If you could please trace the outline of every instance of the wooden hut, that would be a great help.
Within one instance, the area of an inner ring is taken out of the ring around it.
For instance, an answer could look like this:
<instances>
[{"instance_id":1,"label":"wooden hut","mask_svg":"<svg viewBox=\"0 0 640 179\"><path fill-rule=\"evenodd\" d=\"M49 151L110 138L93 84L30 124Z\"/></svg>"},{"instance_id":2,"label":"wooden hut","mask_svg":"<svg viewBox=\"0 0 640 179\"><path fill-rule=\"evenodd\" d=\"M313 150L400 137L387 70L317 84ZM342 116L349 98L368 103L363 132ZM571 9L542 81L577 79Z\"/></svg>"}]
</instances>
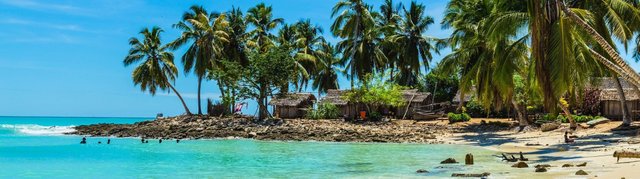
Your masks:
<instances>
[{"instance_id":1,"label":"wooden hut","mask_svg":"<svg viewBox=\"0 0 640 179\"><path fill-rule=\"evenodd\" d=\"M327 92L327 95L323 97L320 101L320 103L329 103L334 105L340 109L342 114L344 118L351 119L353 119L359 116L359 112L362 111L366 111L366 106L365 106L361 104L356 104L350 103L343 98L343 95L348 91L346 90L329 89Z\"/></svg>"},{"instance_id":2,"label":"wooden hut","mask_svg":"<svg viewBox=\"0 0 640 179\"><path fill-rule=\"evenodd\" d=\"M467 91L461 101L460 94L461 96L461 92L459 89L456 93L452 101L454 104L459 104L460 102L465 103L471 100L473 96L474 93L475 95L475 86L472 86L470 90Z\"/></svg>"},{"instance_id":3,"label":"wooden hut","mask_svg":"<svg viewBox=\"0 0 640 179\"><path fill-rule=\"evenodd\" d=\"M600 104L600 112L602 116L609 118L618 119L622 119L622 106L620 102L620 96L616 87L617 85L613 78L596 78L594 82L595 86L600 92L599 96ZM629 83L622 79L619 80L623 89L626 100L627 106L632 118L637 119L640 115L640 97L638 94Z\"/></svg>"},{"instance_id":4,"label":"wooden hut","mask_svg":"<svg viewBox=\"0 0 640 179\"><path fill-rule=\"evenodd\" d=\"M420 115L419 111L425 111L424 107L431 103L431 97L432 99L431 93L425 92L420 92L416 89L409 90L402 90L403 99L405 100L406 105L395 109L394 112L397 118L420 119L427 116Z\"/></svg>"},{"instance_id":5,"label":"wooden hut","mask_svg":"<svg viewBox=\"0 0 640 179\"><path fill-rule=\"evenodd\" d=\"M307 109L313 106L313 104L316 98L313 94L309 93L293 93L287 94L277 96L271 99L272 100L268 103L274 107L273 111L276 117L285 118L301 118L305 116Z\"/></svg>"}]
</instances>

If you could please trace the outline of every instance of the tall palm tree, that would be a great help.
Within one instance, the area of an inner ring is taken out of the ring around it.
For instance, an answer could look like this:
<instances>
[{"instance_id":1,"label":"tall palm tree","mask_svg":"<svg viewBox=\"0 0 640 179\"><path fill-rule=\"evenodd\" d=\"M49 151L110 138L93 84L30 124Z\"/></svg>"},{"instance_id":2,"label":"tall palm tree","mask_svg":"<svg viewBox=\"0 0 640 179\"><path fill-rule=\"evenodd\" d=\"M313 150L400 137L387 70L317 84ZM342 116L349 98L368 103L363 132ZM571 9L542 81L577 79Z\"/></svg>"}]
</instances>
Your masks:
<instances>
[{"instance_id":1,"label":"tall palm tree","mask_svg":"<svg viewBox=\"0 0 640 179\"><path fill-rule=\"evenodd\" d=\"M425 10L425 6L412 1L409 9L403 8L404 14L404 19L401 21L400 32L390 37L391 41L399 46L398 50L399 58L397 62L400 70L400 74L397 79L400 84L406 86L413 86L417 83L417 79L420 75L420 66L424 66L426 72L429 67L429 61L433 58L432 53L439 53L439 49L444 48L444 42L432 37L422 35L428 30L428 26L434 23L433 18L424 14Z\"/></svg>"},{"instance_id":2,"label":"tall palm tree","mask_svg":"<svg viewBox=\"0 0 640 179\"><path fill-rule=\"evenodd\" d=\"M175 93L182 103L182 104L187 115L192 115L184 100L180 94L171 83L173 82L178 74L178 71L173 61L174 57L172 53L168 51L168 47L161 44L161 33L163 30L158 27L153 27L151 30L147 28L143 29L140 33L144 38L141 42L138 38L132 37L129 41L131 48L128 53L123 62L125 66L127 66L141 62L134 70L132 76L135 85L140 85L141 91L149 91L153 96L158 90L163 91L170 89Z\"/></svg>"},{"instance_id":3,"label":"tall palm tree","mask_svg":"<svg viewBox=\"0 0 640 179\"><path fill-rule=\"evenodd\" d=\"M453 32L448 40L453 52L445 57L439 65L443 72L449 74L460 73L460 85L461 97L474 85L476 88L476 97L483 106L488 109L492 107L499 108L505 104L508 106L512 105L514 89L513 75L519 71L527 59L528 51L527 47L524 41L525 37L513 42L508 38L502 38L490 39L487 34L487 29L491 28L490 17L494 6L493 2L481 0L452 0L447 6L442 24L444 28L453 28ZM524 119L524 115L519 115L520 124L525 126L528 122ZM515 106L517 111L521 109Z\"/></svg>"},{"instance_id":4,"label":"tall palm tree","mask_svg":"<svg viewBox=\"0 0 640 179\"><path fill-rule=\"evenodd\" d=\"M402 3L394 3L393 0L386 0L380 7L380 11L379 15L375 17L376 21L376 25L381 28L385 37L390 37L394 35L399 31L400 26L400 22L402 19L400 12L403 6ZM389 76L390 75L389 79L393 79L396 65L399 59L398 50L399 46L386 38L382 45L382 52L386 55L387 59L387 66L390 70Z\"/></svg>"},{"instance_id":5,"label":"tall palm tree","mask_svg":"<svg viewBox=\"0 0 640 179\"><path fill-rule=\"evenodd\" d=\"M228 34L224 30L225 22L224 24L225 14L208 13L202 6L191 6L190 11L183 13L183 20L174 25L174 28L182 30L182 35L168 45L174 49L176 49L188 43L190 43L187 50L182 57L182 62L184 66L184 73L190 73L192 69L198 78L198 114L202 114L201 105L201 85L203 80L207 73L207 70L213 67L216 60L220 59L222 55L222 44L227 41Z\"/></svg>"},{"instance_id":6,"label":"tall palm tree","mask_svg":"<svg viewBox=\"0 0 640 179\"><path fill-rule=\"evenodd\" d=\"M273 34L269 32L274 29L279 25L284 23L284 19L280 18L274 18L272 12L272 6L267 6L263 3L261 3L256 6L249 9L246 18L247 22L256 28L250 32L252 38L249 44L253 47L261 52L265 52L274 45L273 39L275 38Z\"/></svg>"},{"instance_id":7,"label":"tall palm tree","mask_svg":"<svg viewBox=\"0 0 640 179\"><path fill-rule=\"evenodd\" d=\"M310 77L310 74L314 72L317 61L319 55L318 48L326 41L322 36L323 30L320 26L312 25L309 19L306 20L302 20L295 24L295 40L294 45L296 50L294 58L296 59L296 71L299 71L298 83L296 86L299 92L306 86Z\"/></svg>"},{"instance_id":8,"label":"tall palm tree","mask_svg":"<svg viewBox=\"0 0 640 179\"><path fill-rule=\"evenodd\" d=\"M330 89L339 89L338 78L338 72L342 73L342 70L338 68L339 64L339 53L331 44L327 43L323 43L319 49L319 59L317 64L316 71L311 77L313 79L312 88L318 91L319 98L323 94L324 94Z\"/></svg>"},{"instance_id":9,"label":"tall palm tree","mask_svg":"<svg viewBox=\"0 0 640 179\"><path fill-rule=\"evenodd\" d=\"M365 75L377 71L381 71L386 65L387 58L379 45L383 40L382 35L382 31L375 26L374 16L370 10L370 6L366 4L361 0L342 0L335 5L332 11L332 17L335 17L335 20L331 27L332 34L345 39L338 43L337 48L343 52L342 64L349 70L352 88L354 84L354 78L364 79Z\"/></svg>"}]
</instances>

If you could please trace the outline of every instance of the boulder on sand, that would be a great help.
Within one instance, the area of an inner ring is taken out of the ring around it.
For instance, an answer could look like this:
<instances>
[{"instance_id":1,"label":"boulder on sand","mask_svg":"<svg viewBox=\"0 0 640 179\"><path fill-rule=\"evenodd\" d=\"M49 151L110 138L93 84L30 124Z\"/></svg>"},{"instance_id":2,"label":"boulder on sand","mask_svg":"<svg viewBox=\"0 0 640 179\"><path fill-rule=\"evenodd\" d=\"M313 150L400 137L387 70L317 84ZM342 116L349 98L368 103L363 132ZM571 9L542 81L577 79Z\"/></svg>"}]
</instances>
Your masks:
<instances>
[{"instance_id":1,"label":"boulder on sand","mask_svg":"<svg viewBox=\"0 0 640 179\"><path fill-rule=\"evenodd\" d=\"M587 172L583 170L580 170L576 172L575 175L588 175L588 173Z\"/></svg>"},{"instance_id":2,"label":"boulder on sand","mask_svg":"<svg viewBox=\"0 0 640 179\"><path fill-rule=\"evenodd\" d=\"M563 164L562 166L563 168L570 167L574 167L574 165L570 164Z\"/></svg>"},{"instance_id":3,"label":"boulder on sand","mask_svg":"<svg viewBox=\"0 0 640 179\"><path fill-rule=\"evenodd\" d=\"M557 129L560 125L557 123L546 123L541 125L541 131L544 132L551 131Z\"/></svg>"},{"instance_id":4,"label":"boulder on sand","mask_svg":"<svg viewBox=\"0 0 640 179\"><path fill-rule=\"evenodd\" d=\"M428 173L428 171L424 169L419 169L415 172L418 173Z\"/></svg>"},{"instance_id":5,"label":"boulder on sand","mask_svg":"<svg viewBox=\"0 0 640 179\"><path fill-rule=\"evenodd\" d=\"M547 168L543 167L540 167L536 168L535 172L547 172Z\"/></svg>"},{"instance_id":6,"label":"boulder on sand","mask_svg":"<svg viewBox=\"0 0 640 179\"><path fill-rule=\"evenodd\" d=\"M444 160L440 163L443 164L451 164L458 163L455 159L451 158L448 158Z\"/></svg>"},{"instance_id":7,"label":"boulder on sand","mask_svg":"<svg viewBox=\"0 0 640 179\"><path fill-rule=\"evenodd\" d=\"M585 162L582 163L575 166L579 167L584 167L588 164Z\"/></svg>"},{"instance_id":8,"label":"boulder on sand","mask_svg":"<svg viewBox=\"0 0 640 179\"><path fill-rule=\"evenodd\" d=\"M512 166L512 167L519 168L528 168L528 165L524 162L519 162L513 165Z\"/></svg>"},{"instance_id":9,"label":"boulder on sand","mask_svg":"<svg viewBox=\"0 0 640 179\"><path fill-rule=\"evenodd\" d=\"M552 166L548 164L539 164L534 166L536 167L534 168L548 168Z\"/></svg>"}]
</instances>

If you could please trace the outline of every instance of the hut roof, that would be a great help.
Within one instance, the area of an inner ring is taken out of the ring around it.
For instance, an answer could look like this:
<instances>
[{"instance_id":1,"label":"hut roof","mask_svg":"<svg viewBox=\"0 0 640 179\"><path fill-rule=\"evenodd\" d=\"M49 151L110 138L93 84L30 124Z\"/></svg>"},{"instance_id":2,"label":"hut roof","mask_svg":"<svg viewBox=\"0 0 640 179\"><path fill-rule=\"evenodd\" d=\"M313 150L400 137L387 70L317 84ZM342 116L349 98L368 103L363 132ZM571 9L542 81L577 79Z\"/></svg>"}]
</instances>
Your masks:
<instances>
[{"instance_id":1,"label":"hut roof","mask_svg":"<svg viewBox=\"0 0 640 179\"><path fill-rule=\"evenodd\" d=\"M326 96L322 98L320 102L323 103L327 102L335 105L346 105L348 102L342 98L342 95L347 91L345 90L329 89Z\"/></svg>"},{"instance_id":2,"label":"hut roof","mask_svg":"<svg viewBox=\"0 0 640 179\"><path fill-rule=\"evenodd\" d=\"M621 98L617 90L615 79L611 77L601 77L597 78L593 78L591 82L587 87L591 88L600 89L600 94L599 96L601 101L617 101ZM619 78L622 87L625 95L626 100L640 100L640 97L637 92L635 92L632 86L628 82L621 78Z\"/></svg>"},{"instance_id":3,"label":"hut roof","mask_svg":"<svg viewBox=\"0 0 640 179\"><path fill-rule=\"evenodd\" d=\"M471 100L476 89L475 86L472 86L471 89L470 89L466 92L464 97L463 98L463 102L467 102ZM460 102L460 96L461 91L459 90L458 90L455 95L453 99L452 100L453 102L458 103Z\"/></svg>"},{"instance_id":4,"label":"hut roof","mask_svg":"<svg viewBox=\"0 0 640 179\"><path fill-rule=\"evenodd\" d=\"M309 93L292 93L288 94L280 95L273 97L269 103L270 105L281 106L289 106L293 107L298 106L302 104L307 101L316 100L316 98L313 94Z\"/></svg>"},{"instance_id":5,"label":"hut roof","mask_svg":"<svg viewBox=\"0 0 640 179\"><path fill-rule=\"evenodd\" d=\"M408 102L415 103L419 103L428 102L426 101L431 95L431 93L425 92L420 92L416 89L412 89L408 90L403 90L402 92L404 100Z\"/></svg>"}]
</instances>

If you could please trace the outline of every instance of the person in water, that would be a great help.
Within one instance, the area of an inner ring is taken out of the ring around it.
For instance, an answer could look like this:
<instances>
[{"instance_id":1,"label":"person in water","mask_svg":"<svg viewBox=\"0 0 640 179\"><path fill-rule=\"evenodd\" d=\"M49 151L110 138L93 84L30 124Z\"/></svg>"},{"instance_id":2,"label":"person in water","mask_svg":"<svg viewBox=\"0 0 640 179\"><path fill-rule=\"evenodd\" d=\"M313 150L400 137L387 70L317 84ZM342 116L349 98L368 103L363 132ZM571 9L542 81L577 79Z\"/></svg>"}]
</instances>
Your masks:
<instances>
[{"instance_id":1,"label":"person in water","mask_svg":"<svg viewBox=\"0 0 640 179\"><path fill-rule=\"evenodd\" d=\"M159 139L159 143L162 143L162 139Z\"/></svg>"},{"instance_id":2,"label":"person in water","mask_svg":"<svg viewBox=\"0 0 640 179\"><path fill-rule=\"evenodd\" d=\"M110 144L110 139L108 139L107 142L107 144Z\"/></svg>"},{"instance_id":3,"label":"person in water","mask_svg":"<svg viewBox=\"0 0 640 179\"><path fill-rule=\"evenodd\" d=\"M176 139L176 143L179 143L180 141L180 139Z\"/></svg>"},{"instance_id":4,"label":"person in water","mask_svg":"<svg viewBox=\"0 0 640 179\"><path fill-rule=\"evenodd\" d=\"M101 140L100 142L99 140L98 144L102 144Z\"/></svg>"},{"instance_id":5,"label":"person in water","mask_svg":"<svg viewBox=\"0 0 640 179\"><path fill-rule=\"evenodd\" d=\"M568 135L568 132L565 132L564 137L565 143L573 143L574 141L574 139L570 139Z\"/></svg>"},{"instance_id":6,"label":"person in water","mask_svg":"<svg viewBox=\"0 0 640 179\"><path fill-rule=\"evenodd\" d=\"M141 138L141 143L145 143L145 139L143 138Z\"/></svg>"},{"instance_id":7,"label":"person in water","mask_svg":"<svg viewBox=\"0 0 640 179\"><path fill-rule=\"evenodd\" d=\"M83 137L81 142L79 143L82 144L86 144L86 137Z\"/></svg>"}]
</instances>

